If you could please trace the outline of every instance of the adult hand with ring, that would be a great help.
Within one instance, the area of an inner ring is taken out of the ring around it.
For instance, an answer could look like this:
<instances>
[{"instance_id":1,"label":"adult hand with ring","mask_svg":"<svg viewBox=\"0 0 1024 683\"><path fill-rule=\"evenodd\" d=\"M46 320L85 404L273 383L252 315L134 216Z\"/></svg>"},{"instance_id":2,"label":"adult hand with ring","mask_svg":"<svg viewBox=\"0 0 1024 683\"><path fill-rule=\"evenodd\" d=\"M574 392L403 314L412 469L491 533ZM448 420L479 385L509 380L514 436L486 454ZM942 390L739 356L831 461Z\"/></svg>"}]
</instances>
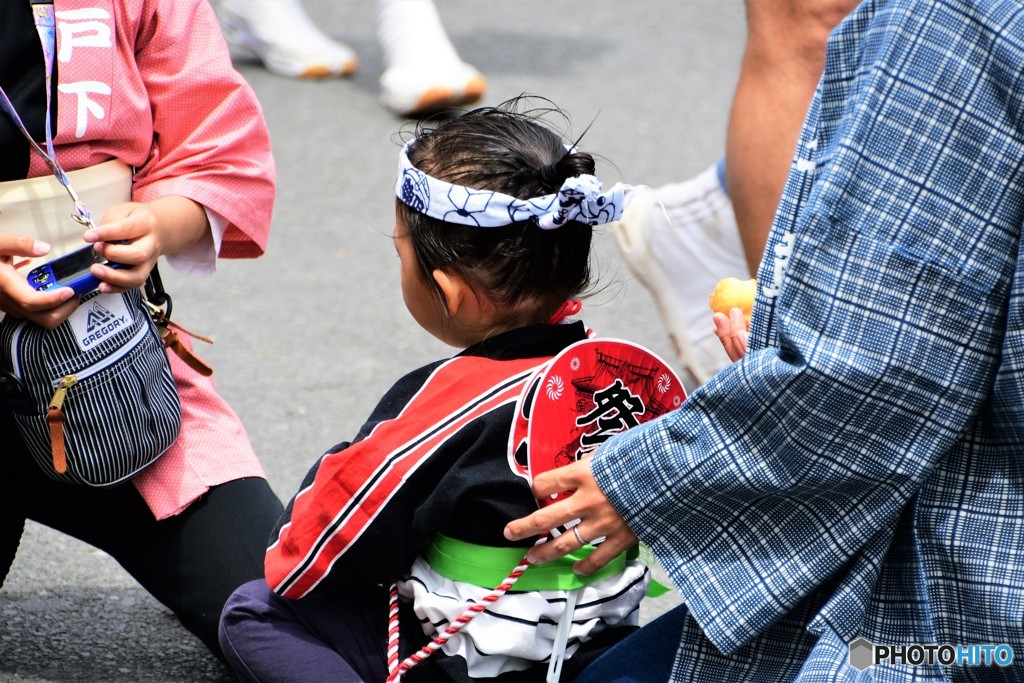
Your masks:
<instances>
[{"instance_id":1,"label":"adult hand with ring","mask_svg":"<svg viewBox=\"0 0 1024 683\"><path fill-rule=\"evenodd\" d=\"M512 521L505 527L504 536L510 540L520 540L533 537L578 519L580 523L573 527L573 534L563 534L531 549L526 556L532 564L542 564L579 550L578 543L586 545L577 527L585 523L590 533L606 538L593 552L573 565L574 572L583 575L593 574L622 552L636 544L638 539L601 490L591 470L591 458L587 458L540 474L534 480L533 489L536 497L541 500L561 491L574 490L573 494L539 510L526 517Z\"/></svg>"}]
</instances>

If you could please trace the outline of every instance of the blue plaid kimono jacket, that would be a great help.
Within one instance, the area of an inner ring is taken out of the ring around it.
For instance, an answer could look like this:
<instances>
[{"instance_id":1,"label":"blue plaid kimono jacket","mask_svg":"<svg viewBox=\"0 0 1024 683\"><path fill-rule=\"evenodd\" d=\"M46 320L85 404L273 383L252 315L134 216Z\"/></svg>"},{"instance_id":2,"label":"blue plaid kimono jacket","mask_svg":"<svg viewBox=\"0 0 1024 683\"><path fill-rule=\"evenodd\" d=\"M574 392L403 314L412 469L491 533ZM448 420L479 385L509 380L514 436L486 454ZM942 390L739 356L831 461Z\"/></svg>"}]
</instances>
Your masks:
<instances>
[{"instance_id":1,"label":"blue plaid kimono jacket","mask_svg":"<svg viewBox=\"0 0 1024 683\"><path fill-rule=\"evenodd\" d=\"M867 0L831 33L822 80L809 111L763 259L747 356L696 391L677 412L610 440L594 457L594 473L611 502L667 569L692 616L676 655L674 681L1024 680L1024 255L1020 238L1024 215L1024 5L1014 0ZM847 643L860 636L882 644L1010 644L1017 655L1010 667L876 665L860 673L847 663Z\"/></svg>"}]
</instances>

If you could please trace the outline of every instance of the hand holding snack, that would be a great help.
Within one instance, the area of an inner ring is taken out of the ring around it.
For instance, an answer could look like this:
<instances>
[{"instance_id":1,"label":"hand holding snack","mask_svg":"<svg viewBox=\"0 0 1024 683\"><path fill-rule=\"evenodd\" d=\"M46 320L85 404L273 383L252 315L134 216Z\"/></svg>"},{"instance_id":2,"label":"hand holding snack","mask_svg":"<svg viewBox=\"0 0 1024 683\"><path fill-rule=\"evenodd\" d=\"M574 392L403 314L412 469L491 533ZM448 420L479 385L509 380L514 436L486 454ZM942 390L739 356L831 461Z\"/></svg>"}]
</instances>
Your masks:
<instances>
[{"instance_id":1,"label":"hand holding snack","mask_svg":"<svg viewBox=\"0 0 1024 683\"><path fill-rule=\"evenodd\" d=\"M747 343L747 332L750 322L756 289L756 280L739 280L732 276L719 282L709 297L709 304L714 312L715 333L719 338L729 358L735 362L744 357Z\"/></svg>"},{"instance_id":2,"label":"hand holding snack","mask_svg":"<svg viewBox=\"0 0 1024 683\"><path fill-rule=\"evenodd\" d=\"M748 325L751 318L757 283L755 279L741 280L734 277L728 277L718 282L714 290L709 296L709 305L713 311L728 316L732 308L740 308Z\"/></svg>"}]
</instances>

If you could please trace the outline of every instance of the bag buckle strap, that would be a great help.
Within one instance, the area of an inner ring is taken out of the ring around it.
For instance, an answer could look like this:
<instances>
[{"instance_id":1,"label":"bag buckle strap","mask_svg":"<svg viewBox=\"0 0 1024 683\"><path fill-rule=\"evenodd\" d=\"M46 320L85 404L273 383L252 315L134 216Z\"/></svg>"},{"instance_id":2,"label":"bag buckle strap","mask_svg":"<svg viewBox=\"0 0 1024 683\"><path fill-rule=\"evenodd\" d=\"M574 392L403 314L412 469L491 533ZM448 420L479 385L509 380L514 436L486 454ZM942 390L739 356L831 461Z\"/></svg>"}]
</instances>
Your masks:
<instances>
[{"instance_id":1,"label":"bag buckle strap","mask_svg":"<svg viewBox=\"0 0 1024 683\"><path fill-rule=\"evenodd\" d=\"M180 333L209 344L214 344L212 339L192 332L175 322L171 321L164 309L157 306L147 300L146 304L149 309L153 320L157 327L165 347L176 353L180 359L199 374L208 377L213 374L213 368L203 359L182 343Z\"/></svg>"}]
</instances>

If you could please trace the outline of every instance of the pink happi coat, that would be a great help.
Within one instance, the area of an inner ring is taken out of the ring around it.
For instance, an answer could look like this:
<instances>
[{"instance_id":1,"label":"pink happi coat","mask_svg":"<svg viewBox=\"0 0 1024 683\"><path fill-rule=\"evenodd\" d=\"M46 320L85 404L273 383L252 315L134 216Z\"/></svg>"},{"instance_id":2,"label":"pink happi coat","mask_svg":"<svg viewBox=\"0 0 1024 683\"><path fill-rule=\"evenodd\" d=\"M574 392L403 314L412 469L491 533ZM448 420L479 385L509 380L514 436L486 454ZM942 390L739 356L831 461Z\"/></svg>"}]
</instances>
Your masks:
<instances>
[{"instance_id":1,"label":"pink happi coat","mask_svg":"<svg viewBox=\"0 0 1024 683\"><path fill-rule=\"evenodd\" d=\"M58 127L54 137L59 161L67 172L118 158L135 168L132 199L143 203L170 194L191 198L227 222L218 256L229 258L257 257L265 251L275 188L275 173L266 124L253 91L233 68L218 22L207 0L55 0ZM171 352L170 359L182 402L183 420L181 434L169 452L132 480L158 520L180 512L210 487L239 477L265 476L239 418L215 392L212 381L195 373ZM52 172L38 155L32 155L30 177Z\"/></svg>"}]
</instances>

